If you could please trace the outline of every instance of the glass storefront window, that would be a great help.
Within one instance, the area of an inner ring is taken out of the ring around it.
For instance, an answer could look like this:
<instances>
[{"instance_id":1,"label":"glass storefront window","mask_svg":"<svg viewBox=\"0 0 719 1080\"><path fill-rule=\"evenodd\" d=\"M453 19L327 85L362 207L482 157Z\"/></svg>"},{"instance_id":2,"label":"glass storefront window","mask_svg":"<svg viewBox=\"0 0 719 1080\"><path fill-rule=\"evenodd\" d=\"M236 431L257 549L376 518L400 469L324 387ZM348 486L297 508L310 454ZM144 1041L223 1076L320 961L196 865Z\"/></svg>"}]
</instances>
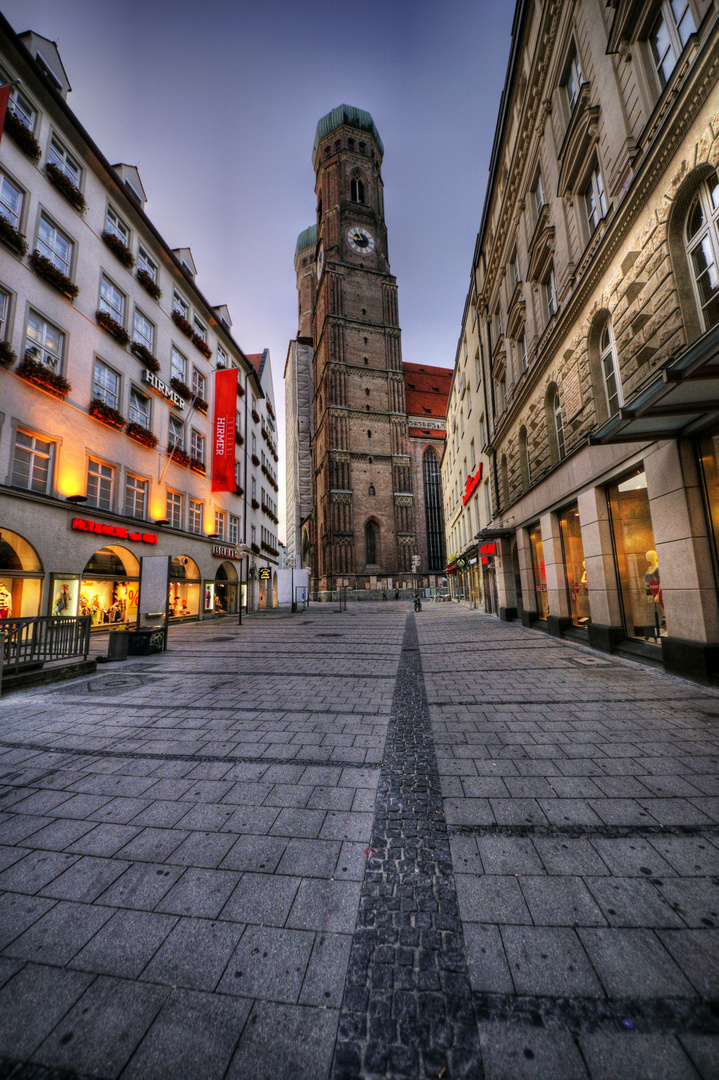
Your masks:
<instances>
[{"instance_id":1,"label":"glass storefront window","mask_svg":"<svg viewBox=\"0 0 719 1080\"><path fill-rule=\"evenodd\" d=\"M712 538L716 566L719 568L719 434L702 439L699 445L699 453L710 532Z\"/></svg>"},{"instance_id":2,"label":"glass storefront window","mask_svg":"<svg viewBox=\"0 0 719 1080\"><path fill-rule=\"evenodd\" d=\"M584 556L578 507L576 502L561 511L559 517L565 574L568 598L572 623L577 626L587 626L590 621L590 614Z\"/></svg>"},{"instance_id":3,"label":"glass storefront window","mask_svg":"<svg viewBox=\"0 0 719 1080\"><path fill-rule=\"evenodd\" d=\"M529 529L529 536L534 578L534 582L537 605L537 614L539 619L545 620L549 613L545 564L543 550L543 544L539 524Z\"/></svg>"},{"instance_id":4,"label":"glass storefront window","mask_svg":"<svg viewBox=\"0 0 719 1080\"><path fill-rule=\"evenodd\" d=\"M0 532L0 619L28 617L37 617L40 613L41 596L43 580L42 565L33 547L19 535L3 528Z\"/></svg>"},{"instance_id":5,"label":"glass storefront window","mask_svg":"<svg viewBox=\"0 0 719 1080\"><path fill-rule=\"evenodd\" d=\"M176 618L199 618L199 613L201 586L200 573L196 562L188 556L177 556L172 560L170 572L169 605L169 616Z\"/></svg>"},{"instance_id":6,"label":"glass storefront window","mask_svg":"<svg viewBox=\"0 0 719 1080\"><path fill-rule=\"evenodd\" d=\"M110 545L97 551L86 564L80 586L79 615L90 615L93 628L101 627L105 628L112 624L130 624L136 622L139 587L139 564L132 552L114 545Z\"/></svg>"},{"instance_id":7,"label":"glass storefront window","mask_svg":"<svg viewBox=\"0 0 719 1080\"><path fill-rule=\"evenodd\" d=\"M648 500L646 474L641 470L632 476L608 488L617 570L625 622L625 631L628 637L658 642L667 632L663 603L660 573Z\"/></svg>"}]
</instances>

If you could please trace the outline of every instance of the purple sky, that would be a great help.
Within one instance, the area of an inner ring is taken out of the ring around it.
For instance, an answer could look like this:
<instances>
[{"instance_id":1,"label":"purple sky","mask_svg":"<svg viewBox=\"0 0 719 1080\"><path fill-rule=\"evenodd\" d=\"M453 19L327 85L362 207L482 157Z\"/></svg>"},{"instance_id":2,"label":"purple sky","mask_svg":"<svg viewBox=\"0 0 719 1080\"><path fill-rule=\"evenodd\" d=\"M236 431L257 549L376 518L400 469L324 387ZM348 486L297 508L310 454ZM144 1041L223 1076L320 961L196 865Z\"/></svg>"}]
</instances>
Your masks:
<instances>
[{"instance_id":1,"label":"purple sky","mask_svg":"<svg viewBox=\"0 0 719 1080\"><path fill-rule=\"evenodd\" d=\"M198 285L212 304L228 303L236 339L247 353L270 347L280 427L284 416L283 371L288 342L297 332L293 255L297 233L314 222L315 198L311 153L317 120L342 102L370 110L385 145L383 173L391 268L398 279L404 360L452 367L486 184L490 152L509 50L513 2L496 0L251 0L1 0L3 14L18 33L30 28L57 42L73 89L68 102L109 160L137 164L148 196L147 213L172 247L191 246L198 270ZM280 450L281 538L284 534L284 455Z\"/></svg>"}]
</instances>

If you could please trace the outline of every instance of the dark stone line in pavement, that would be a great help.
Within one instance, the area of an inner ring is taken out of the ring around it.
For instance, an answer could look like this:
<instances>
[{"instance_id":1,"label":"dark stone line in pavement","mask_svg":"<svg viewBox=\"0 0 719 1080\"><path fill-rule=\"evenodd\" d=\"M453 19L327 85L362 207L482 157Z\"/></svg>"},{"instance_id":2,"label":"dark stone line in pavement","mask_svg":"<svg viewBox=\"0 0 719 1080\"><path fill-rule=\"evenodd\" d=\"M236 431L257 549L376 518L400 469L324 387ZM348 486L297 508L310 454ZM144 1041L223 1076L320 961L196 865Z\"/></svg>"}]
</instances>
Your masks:
<instances>
[{"instance_id":1,"label":"dark stone line in pavement","mask_svg":"<svg viewBox=\"0 0 719 1080\"><path fill-rule=\"evenodd\" d=\"M0 1057L0 1079L5 1080L90 1080L90 1078L67 1070L55 1068L49 1068L36 1063L20 1062L4 1057Z\"/></svg>"},{"instance_id":2,"label":"dark stone line in pavement","mask_svg":"<svg viewBox=\"0 0 719 1080\"><path fill-rule=\"evenodd\" d=\"M407 619L385 747L361 899L345 985L332 1072L333 1080L398 1077L480 1080L483 1073L459 909L414 615L409 613Z\"/></svg>"},{"instance_id":3,"label":"dark stone line in pavement","mask_svg":"<svg viewBox=\"0 0 719 1080\"><path fill-rule=\"evenodd\" d=\"M716 1035L719 1031L719 1000L698 1001L694 998L664 998L658 999L616 998L610 1001L605 999L573 997L545 997L474 992L475 1010L480 1021L497 1021L503 1024L537 1028L557 1029L581 1036L600 1031L643 1034L707 1034Z\"/></svg>"},{"instance_id":4,"label":"dark stone line in pavement","mask_svg":"<svg viewBox=\"0 0 719 1080\"><path fill-rule=\"evenodd\" d=\"M69 747L58 747L40 743L0 740L0 748L36 750L43 753L102 758L119 758L133 760L204 762L235 764L297 765L305 767L322 765L343 768L366 769L379 769L379 764L335 759L295 758L260 756L220 755L197 753L186 754L172 753L162 753ZM157 729L158 736L168 729Z\"/></svg>"},{"instance_id":5,"label":"dark stone line in pavement","mask_svg":"<svg viewBox=\"0 0 719 1080\"><path fill-rule=\"evenodd\" d=\"M535 838L539 839L568 838L604 838L608 839L637 838L644 836L700 836L719 837L719 824L695 824L691 825L671 824L664 825L648 823L633 825L585 825L579 824L557 825L505 825L501 824L461 825L449 825L448 830L451 836L470 836L474 837L495 836L510 838Z\"/></svg>"},{"instance_id":6,"label":"dark stone line in pavement","mask_svg":"<svg viewBox=\"0 0 719 1080\"><path fill-rule=\"evenodd\" d=\"M489 688L482 690L481 700L484 707L500 707L519 705L555 707L559 705L572 705L578 708L591 704L614 706L624 704L638 705L636 696L591 698L582 696L581 701L577 700L577 689L566 690L566 696L555 696L551 698L509 698ZM474 697L466 699L459 694L451 699L431 699L429 703L432 707L451 707L456 708L466 703L475 704ZM685 695L675 698L662 695L661 707L671 704L685 704L692 701L707 702L707 696L698 696ZM491 669L483 672L488 678L494 673ZM592 674L596 678L598 673L593 669Z\"/></svg>"}]
</instances>

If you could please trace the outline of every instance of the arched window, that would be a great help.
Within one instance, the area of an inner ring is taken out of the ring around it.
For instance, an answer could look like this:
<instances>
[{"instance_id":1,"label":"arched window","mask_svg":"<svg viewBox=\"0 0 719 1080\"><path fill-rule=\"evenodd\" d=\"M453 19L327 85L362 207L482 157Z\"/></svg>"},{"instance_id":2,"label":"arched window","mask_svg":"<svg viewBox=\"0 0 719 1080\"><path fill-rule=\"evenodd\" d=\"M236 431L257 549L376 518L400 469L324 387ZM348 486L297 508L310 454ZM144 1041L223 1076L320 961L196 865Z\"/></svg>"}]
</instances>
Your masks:
<instances>
[{"instance_id":1,"label":"arched window","mask_svg":"<svg viewBox=\"0 0 719 1080\"><path fill-rule=\"evenodd\" d=\"M369 490L368 492L369 496L375 496L375 489L373 485L369 485Z\"/></svg>"},{"instance_id":2,"label":"arched window","mask_svg":"<svg viewBox=\"0 0 719 1080\"><path fill-rule=\"evenodd\" d=\"M599 355L602 378L609 417L615 415L623 403L615 341L610 321L608 319L602 328L599 340Z\"/></svg>"},{"instance_id":3,"label":"arched window","mask_svg":"<svg viewBox=\"0 0 719 1080\"><path fill-rule=\"evenodd\" d=\"M364 183L356 176L351 179L351 201L358 203L364 203Z\"/></svg>"},{"instance_id":4,"label":"arched window","mask_svg":"<svg viewBox=\"0 0 719 1080\"><path fill-rule=\"evenodd\" d=\"M560 397L557 385L553 383L548 387L545 399L545 419L549 442L550 459L552 466L564 459L566 453L564 428Z\"/></svg>"},{"instance_id":5,"label":"arched window","mask_svg":"<svg viewBox=\"0 0 719 1080\"><path fill-rule=\"evenodd\" d=\"M714 326L719 320L719 182L716 174L701 183L690 205L686 226L686 244L696 295L704 330Z\"/></svg>"},{"instance_id":6,"label":"arched window","mask_svg":"<svg viewBox=\"0 0 719 1080\"><path fill-rule=\"evenodd\" d=\"M365 560L367 565L378 565L379 533L377 522L369 521L365 527L365 550L366 558Z\"/></svg>"},{"instance_id":7,"label":"arched window","mask_svg":"<svg viewBox=\"0 0 719 1080\"><path fill-rule=\"evenodd\" d=\"M520 428L518 441L519 447L519 461L523 490L525 491L529 488L531 481L531 463L529 455L529 450L526 426Z\"/></svg>"},{"instance_id":8,"label":"arched window","mask_svg":"<svg viewBox=\"0 0 719 1080\"><path fill-rule=\"evenodd\" d=\"M445 561L444 518L442 502L441 477L437 455L431 448L427 448L423 456L423 479L428 555L428 569L430 573L440 572L444 569Z\"/></svg>"},{"instance_id":9,"label":"arched window","mask_svg":"<svg viewBox=\"0 0 719 1080\"><path fill-rule=\"evenodd\" d=\"M555 388L552 405L554 424L559 461L563 459L566 452L563 419L559 392Z\"/></svg>"}]
</instances>

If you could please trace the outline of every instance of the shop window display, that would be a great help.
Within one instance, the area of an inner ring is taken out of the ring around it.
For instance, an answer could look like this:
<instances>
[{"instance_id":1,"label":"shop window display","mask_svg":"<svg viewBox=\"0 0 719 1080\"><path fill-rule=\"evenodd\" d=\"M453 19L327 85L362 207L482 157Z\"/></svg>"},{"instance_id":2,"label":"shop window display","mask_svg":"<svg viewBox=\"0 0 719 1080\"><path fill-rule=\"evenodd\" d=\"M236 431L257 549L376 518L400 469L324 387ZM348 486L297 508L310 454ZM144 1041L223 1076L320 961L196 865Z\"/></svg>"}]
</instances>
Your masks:
<instances>
[{"instance_id":1,"label":"shop window display","mask_svg":"<svg viewBox=\"0 0 719 1080\"><path fill-rule=\"evenodd\" d=\"M37 617L40 613L43 572L42 564L33 547L19 535L3 528L0 532L0 619L27 617Z\"/></svg>"},{"instance_id":2,"label":"shop window display","mask_svg":"<svg viewBox=\"0 0 719 1080\"><path fill-rule=\"evenodd\" d=\"M578 507L575 502L560 513L559 517L567 592L572 622L575 626L586 626L591 622L586 573Z\"/></svg>"},{"instance_id":3,"label":"shop window display","mask_svg":"<svg viewBox=\"0 0 719 1080\"><path fill-rule=\"evenodd\" d=\"M703 439L699 444L699 452L705 499L710 536L712 537L715 560L715 565L719 570L719 434Z\"/></svg>"},{"instance_id":4,"label":"shop window display","mask_svg":"<svg viewBox=\"0 0 719 1080\"><path fill-rule=\"evenodd\" d=\"M545 620L549 613L545 564L543 550L543 543L539 525L529 529L529 536L534 578L534 583L537 606L538 619Z\"/></svg>"},{"instance_id":5,"label":"shop window display","mask_svg":"<svg viewBox=\"0 0 719 1080\"><path fill-rule=\"evenodd\" d=\"M625 631L628 637L657 642L667 633L660 574L648 499L646 475L642 470L623 481L609 487L608 492L611 515L617 569L625 621Z\"/></svg>"},{"instance_id":6,"label":"shop window display","mask_svg":"<svg viewBox=\"0 0 719 1080\"><path fill-rule=\"evenodd\" d=\"M217 569L215 584L214 609L216 614L225 614L237 611L237 571L231 563L223 562Z\"/></svg>"},{"instance_id":7,"label":"shop window display","mask_svg":"<svg viewBox=\"0 0 719 1080\"><path fill-rule=\"evenodd\" d=\"M136 622L139 585L139 565L137 559L128 550L115 546L108 546L95 553L85 567L80 585L78 614L91 616L92 628L103 627L113 624L128 624Z\"/></svg>"},{"instance_id":8,"label":"shop window display","mask_svg":"<svg viewBox=\"0 0 719 1080\"><path fill-rule=\"evenodd\" d=\"M172 559L170 574L169 607L169 615L173 618L197 618L199 614L201 583L199 569L194 560L187 556L182 555Z\"/></svg>"}]
</instances>

